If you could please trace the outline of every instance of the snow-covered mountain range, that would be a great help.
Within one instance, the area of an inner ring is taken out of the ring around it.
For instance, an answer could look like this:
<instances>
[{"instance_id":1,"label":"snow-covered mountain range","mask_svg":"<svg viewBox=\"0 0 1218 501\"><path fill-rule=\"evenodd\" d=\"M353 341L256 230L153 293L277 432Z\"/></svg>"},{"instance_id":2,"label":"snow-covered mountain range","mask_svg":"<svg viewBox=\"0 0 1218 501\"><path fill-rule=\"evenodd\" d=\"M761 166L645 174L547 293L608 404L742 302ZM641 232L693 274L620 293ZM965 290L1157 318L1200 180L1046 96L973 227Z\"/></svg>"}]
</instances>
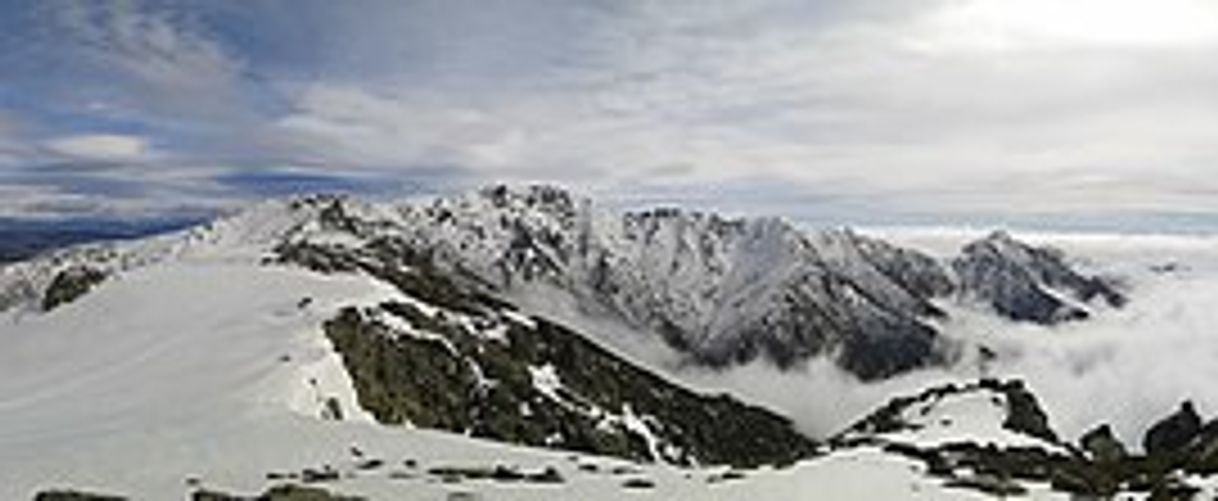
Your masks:
<instances>
[{"instance_id":1,"label":"snow-covered mountain range","mask_svg":"<svg viewBox=\"0 0 1218 501\"><path fill-rule=\"evenodd\" d=\"M290 242L328 243L354 250L391 239L400 252L425 255L438 267L538 313L554 316L567 305L580 317L610 322L658 338L694 363L720 367L764 358L786 368L816 356L832 357L842 367L864 379L876 379L947 361L952 351L940 337L935 322L946 314L935 304L943 301L979 304L1011 320L1045 323L1084 319L1096 302L1119 308L1126 300L1107 279L1079 275L1060 252L1027 246L1000 232L968 245L949 263L845 229L804 231L778 218L732 219L709 213L664 209L622 213L600 208L593 201L550 186L511 187L500 185L461 195L413 203L370 203L343 197L319 196L273 201L204 227L136 243L79 247L7 268L0 278L0 309L33 304L49 309L79 294L109 274L189 253L230 252L240 247L261 253Z\"/></svg>"},{"instance_id":2,"label":"snow-covered mountain range","mask_svg":"<svg viewBox=\"0 0 1218 501\"><path fill-rule=\"evenodd\" d=\"M960 307L1022 323L1080 322L1128 301L1113 280L1078 273L1061 252L1023 244L997 232L945 260L846 230L804 230L778 219L737 219L673 209L618 213L554 187L494 188L422 202L374 203L341 196L312 196L270 201L203 226L142 240L72 247L0 269L0 498L76 499L75 488L164 500L190 491L195 499L234 499L221 492L268 493L260 499L329 498L326 492L283 485L305 483L377 499L467 497L481 491L497 499L614 499L625 491L661 499L794 499L810 488L851 499L970 499L991 494L1054 497L1208 487L1171 476L1181 471L1206 471L1213 439L1200 419L1173 418L1147 434L1153 457L1108 453L1123 445L1098 431L1078 446L1055 430L1031 389L1016 381L987 380L898 398L826 441L804 436L787 417L730 396L694 391L630 353L608 333L627 331L662 342L694 364L722 372L759 359L790 370L809 360L829 360L866 381L952 363L953 344L938 329ZM623 330L595 330L608 321Z\"/></svg>"}]
</instances>

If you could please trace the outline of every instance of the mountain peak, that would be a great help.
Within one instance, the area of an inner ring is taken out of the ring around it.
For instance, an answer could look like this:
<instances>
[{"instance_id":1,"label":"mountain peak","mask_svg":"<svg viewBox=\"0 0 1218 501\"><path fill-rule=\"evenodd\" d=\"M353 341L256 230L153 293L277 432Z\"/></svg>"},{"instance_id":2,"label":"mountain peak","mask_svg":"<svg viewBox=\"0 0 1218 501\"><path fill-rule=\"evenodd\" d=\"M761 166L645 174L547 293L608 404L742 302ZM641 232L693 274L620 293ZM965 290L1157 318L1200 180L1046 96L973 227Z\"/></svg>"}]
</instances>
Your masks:
<instances>
[{"instance_id":1,"label":"mountain peak","mask_svg":"<svg viewBox=\"0 0 1218 501\"><path fill-rule=\"evenodd\" d=\"M962 254L951 262L964 293L993 307L999 314L1014 320L1050 324L1085 319L1091 316L1090 302L1098 298L1111 307L1122 307L1127 299L1116 290L1115 285L1100 277L1083 275L1071 267L1062 251L1051 247L1036 247L1017 240L1008 232L1000 230L964 246Z\"/></svg>"},{"instance_id":2,"label":"mountain peak","mask_svg":"<svg viewBox=\"0 0 1218 501\"><path fill-rule=\"evenodd\" d=\"M1059 446L1060 441L1056 432L1051 428L1048 416L1033 393L1018 379L1005 380L984 379L967 384L950 384L929 388L916 395L896 397L872 414L859 421L835 439L840 444L864 438L869 438L931 446L968 439L980 444L997 444L1009 446Z\"/></svg>"},{"instance_id":3,"label":"mountain peak","mask_svg":"<svg viewBox=\"0 0 1218 501\"><path fill-rule=\"evenodd\" d=\"M514 206L519 207L546 209L557 209L565 211L572 211L576 205L589 201L586 197L577 196L567 189L555 185L541 184L512 185L501 183L483 187L475 192L477 196L489 201L495 206L501 208Z\"/></svg>"}]
</instances>

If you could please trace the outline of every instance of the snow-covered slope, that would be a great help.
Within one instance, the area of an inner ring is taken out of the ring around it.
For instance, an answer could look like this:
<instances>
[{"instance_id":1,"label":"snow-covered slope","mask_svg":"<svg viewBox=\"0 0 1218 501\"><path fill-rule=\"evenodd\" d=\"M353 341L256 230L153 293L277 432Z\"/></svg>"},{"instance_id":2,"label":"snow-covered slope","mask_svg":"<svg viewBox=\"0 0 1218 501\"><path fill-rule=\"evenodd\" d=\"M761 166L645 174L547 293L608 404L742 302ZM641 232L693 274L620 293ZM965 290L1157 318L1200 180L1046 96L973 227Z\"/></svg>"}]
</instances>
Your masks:
<instances>
[{"instance_id":1,"label":"snow-covered slope","mask_svg":"<svg viewBox=\"0 0 1218 501\"><path fill-rule=\"evenodd\" d=\"M914 396L896 397L883 407L856 423L835 440L841 442L868 439L927 448L940 447L954 442L1007 447L1041 447L1064 453L1056 434L1051 428L1048 417L1033 394L1019 381L983 380L963 385L951 384L930 388Z\"/></svg>"},{"instance_id":2,"label":"snow-covered slope","mask_svg":"<svg viewBox=\"0 0 1218 501\"><path fill-rule=\"evenodd\" d=\"M115 241L87 244L56 250L29 260L0 267L0 311L21 310L28 312L46 308L45 296L57 277L64 271L89 269L105 277L180 258L205 256L230 261L255 261L269 248L282 240L316 227L326 197L304 197L290 200L271 200L207 224L172 233L137 240Z\"/></svg>"},{"instance_id":3,"label":"snow-covered slope","mask_svg":"<svg viewBox=\"0 0 1218 501\"><path fill-rule=\"evenodd\" d=\"M941 479L925 476L921 462L874 448L859 448L785 467L738 472L722 468L686 469L633 463L615 459L509 446L446 433L377 425L355 412L353 386L318 325L346 303L373 303L399 294L358 276L317 274L210 259L192 258L133 271L50 315L0 327L6 347L0 354L0 499L31 499L36 491L72 489L129 496L133 500L181 499L198 488L251 495L277 483L338 476L315 484L335 492L378 500L481 499L620 499L624 497L667 500L797 500L814 491L836 499L985 499L979 492L946 487ZM349 418L339 421L325 418L328 398L337 398ZM535 475L552 468L560 480L514 480L516 474Z\"/></svg>"},{"instance_id":4,"label":"snow-covered slope","mask_svg":"<svg viewBox=\"0 0 1218 501\"><path fill-rule=\"evenodd\" d=\"M270 202L202 227L147 240L77 247L0 270L0 499L28 499L38 490L62 487L130 495L134 499L179 499L200 487L250 495L278 483L312 480L336 492L380 499L618 499L626 495L656 499L803 499L811 491L833 499L978 499L993 493L1049 498L1142 489L1112 483L1104 467L1057 438L1029 389L1012 383L980 382L897 400L834 441L832 449L815 448L770 411L682 389L624 357L621 351L543 317L548 301L569 301L590 318L608 319L659 336L699 360L720 366L761 356L793 364L805 357L826 355L865 378L889 375L935 360L936 301L989 298L934 258L844 230L804 232L776 219L736 220L675 210L615 214L553 187L495 188L420 204L373 204L342 197L317 196ZM1060 258L1012 243L983 262L1057 295L1071 294L1072 273ZM1211 439L1189 436L1188 451L1208 450ZM743 472L707 463L757 467Z\"/></svg>"},{"instance_id":5,"label":"snow-covered slope","mask_svg":"<svg viewBox=\"0 0 1218 501\"><path fill-rule=\"evenodd\" d=\"M370 275L350 273L327 274L262 262L267 255L203 245L117 273L81 297L44 315L7 316L0 328L5 349L0 351L0 499L30 499L39 490L72 489L123 495L139 500L179 499L200 488L236 493L257 493L276 483L312 479L334 491L377 499L459 499L481 494L491 499L618 499L624 495L655 499L800 499L812 490L851 499L976 499L974 491L946 489L939 480L923 476L916 461L877 450L860 450L798 463L790 468L731 472L722 468L688 470L503 445L452 434L378 424L360 408L356 386L322 327L344 307L413 301L402 290ZM538 387L557 392L563 387L560 372L541 366L529 374Z\"/></svg>"},{"instance_id":6,"label":"snow-covered slope","mask_svg":"<svg viewBox=\"0 0 1218 501\"><path fill-rule=\"evenodd\" d=\"M685 465L726 464L741 466L788 463L814 453L815 444L794 430L790 420L723 396L707 396L688 391L600 346L576 332L544 318L522 315L515 307L477 287L439 272L431 259L402 250L402 242L384 238L359 249L301 241L276 248L276 263L302 266L324 273L361 274L394 286L401 296L369 305L345 308L322 326L353 378L361 406L385 424L410 424L516 443Z\"/></svg>"}]
</instances>

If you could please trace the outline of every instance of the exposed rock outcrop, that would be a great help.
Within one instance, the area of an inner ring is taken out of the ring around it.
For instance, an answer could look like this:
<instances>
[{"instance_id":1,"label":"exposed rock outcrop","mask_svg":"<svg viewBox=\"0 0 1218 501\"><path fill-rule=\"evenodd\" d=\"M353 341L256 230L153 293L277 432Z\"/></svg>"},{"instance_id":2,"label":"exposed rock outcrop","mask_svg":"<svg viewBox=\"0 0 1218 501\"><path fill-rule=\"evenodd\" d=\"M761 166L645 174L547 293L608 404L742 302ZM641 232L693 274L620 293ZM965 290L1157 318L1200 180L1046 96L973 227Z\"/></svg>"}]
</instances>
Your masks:
<instances>
[{"instance_id":1,"label":"exposed rock outcrop","mask_svg":"<svg viewBox=\"0 0 1218 501\"><path fill-rule=\"evenodd\" d=\"M393 253L395 267L379 259L375 250L354 254L341 249L301 244L281 250L283 256L329 270L360 270L396 286L410 298L361 309L349 308L325 324L325 331L352 377L360 404L380 422L442 429L506 442L685 465L726 464L751 468L763 464L786 464L815 453L816 444L796 431L788 419L725 396L698 395L636 366L569 329L543 319L521 315L511 305L436 270L424 257ZM383 251L394 244L384 243L372 247Z\"/></svg>"},{"instance_id":2,"label":"exposed rock outcrop","mask_svg":"<svg viewBox=\"0 0 1218 501\"><path fill-rule=\"evenodd\" d=\"M77 265L66 268L58 273L44 292L42 307L43 311L50 311L62 305L74 301L85 294L91 289L102 282L107 278L106 273L86 265Z\"/></svg>"},{"instance_id":3,"label":"exposed rock outcrop","mask_svg":"<svg viewBox=\"0 0 1218 501\"><path fill-rule=\"evenodd\" d=\"M1202 421L1191 402L1186 400L1177 412L1153 425L1146 433L1143 439L1143 449L1149 455L1172 454L1181 452L1197 438L1202 429Z\"/></svg>"},{"instance_id":4,"label":"exposed rock outcrop","mask_svg":"<svg viewBox=\"0 0 1218 501\"><path fill-rule=\"evenodd\" d=\"M914 396L896 398L831 441L836 450L871 446L924 463L928 474L945 478L946 485L1002 496L1021 494L1029 482L1047 484L1054 490L1085 498L1110 498L1120 493L1136 493L1154 499L1191 499L1200 491L1192 475L1212 475L1218 473L1218 420L1202 427L1193 407L1187 403L1176 413L1154 425L1146 435L1154 437L1146 455L1128 453L1107 424L1095 428L1080 439L1081 449L1058 440L1030 390L1017 381L1002 382L993 380L964 385L948 385L932 388Z\"/></svg>"},{"instance_id":5,"label":"exposed rock outcrop","mask_svg":"<svg viewBox=\"0 0 1218 501\"><path fill-rule=\"evenodd\" d=\"M1060 445L1058 437L1050 425L1048 416L1032 393L1021 380L982 379L976 382L962 385L950 384L929 388L916 395L896 397L880 408L854 424L833 440L837 443L845 443L864 437L879 437L910 432L915 436L921 431L932 428L953 426L957 416L944 415L942 420L935 421L937 410L954 406L981 407L975 411L992 417L990 423L984 423L989 437L997 442L1012 443L1036 443Z\"/></svg>"},{"instance_id":6,"label":"exposed rock outcrop","mask_svg":"<svg viewBox=\"0 0 1218 501\"><path fill-rule=\"evenodd\" d=\"M1094 462L1111 464L1121 462L1129 456L1126 449L1122 443L1117 439L1109 425L1104 424L1084 434L1079 441L1082 448Z\"/></svg>"},{"instance_id":7,"label":"exposed rock outcrop","mask_svg":"<svg viewBox=\"0 0 1218 501\"><path fill-rule=\"evenodd\" d=\"M34 497L34 501L126 501L128 498L120 496L101 494L75 490L48 490L37 493Z\"/></svg>"},{"instance_id":8,"label":"exposed rock outcrop","mask_svg":"<svg viewBox=\"0 0 1218 501\"><path fill-rule=\"evenodd\" d=\"M250 496L235 495L213 490L201 489L191 494L191 501L365 501L364 497L349 496L334 494L324 489L314 487L300 486L292 483L271 487L260 495Z\"/></svg>"}]
</instances>

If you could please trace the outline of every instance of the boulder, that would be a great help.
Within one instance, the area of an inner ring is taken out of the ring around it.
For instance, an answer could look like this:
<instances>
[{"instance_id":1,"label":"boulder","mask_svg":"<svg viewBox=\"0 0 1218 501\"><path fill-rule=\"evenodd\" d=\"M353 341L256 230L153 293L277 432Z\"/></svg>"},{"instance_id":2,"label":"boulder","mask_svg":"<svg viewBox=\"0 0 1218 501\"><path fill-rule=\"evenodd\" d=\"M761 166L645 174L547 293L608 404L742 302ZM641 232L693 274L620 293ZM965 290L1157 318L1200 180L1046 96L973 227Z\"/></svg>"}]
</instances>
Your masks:
<instances>
[{"instance_id":1,"label":"boulder","mask_svg":"<svg viewBox=\"0 0 1218 501\"><path fill-rule=\"evenodd\" d=\"M1084 434L1080 440L1080 444L1083 450L1087 452L1092 460L1101 463L1115 463L1124 460L1128 455L1124 446L1114 435L1109 425L1104 424Z\"/></svg>"},{"instance_id":2,"label":"boulder","mask_svg":"<svg viewBox=\"0 0 1218 501\"><path fill-rule=\"evenodd\" d=\"M1146 433L1143 439L1143 447L1147 455L1151 456L1181 452L1198 436L1202 426L1202 421L1191 401L1185 401L1177 412L1153 425Z\"/></svg>"},{"instance_id":3,"label":"boulder","mask_svg":"<svg viewBox=\"0 0 1218 501\"><path fill-rule=\"evenodd\" d=\"M88 266L79 265L67 268L59 272L54 278L44 293L42 304L43 311L49 311L78 299L107 278L106 273Z\"/></svg>"}]
</instances>

